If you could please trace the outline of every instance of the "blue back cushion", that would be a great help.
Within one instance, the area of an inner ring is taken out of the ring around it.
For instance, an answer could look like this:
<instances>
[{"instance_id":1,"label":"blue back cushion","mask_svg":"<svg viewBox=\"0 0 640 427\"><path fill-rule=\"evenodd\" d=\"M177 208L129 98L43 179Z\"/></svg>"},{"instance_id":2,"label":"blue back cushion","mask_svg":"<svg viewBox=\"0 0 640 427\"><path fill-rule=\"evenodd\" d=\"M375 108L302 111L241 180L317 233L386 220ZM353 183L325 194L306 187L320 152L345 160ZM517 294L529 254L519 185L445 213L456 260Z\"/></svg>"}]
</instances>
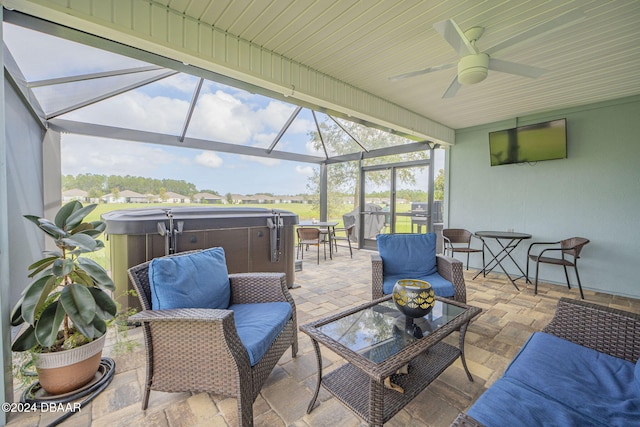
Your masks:
<instances>
[{"instance_id":1,"label":"blue back cushion","mask_svg":"<svg viewBox=\"0 0 640 427\"><path fill-rule=\"evenodd\" d=\"M431 275L437 272L436 255L436 237L435 233L429 233L425 234L381 234L377 235L377 242L379 253L383 261L383 276L397 276L401 275L405 278L416 278Z\"/></svg>"},{"instance_id":2,"label":"blue back cushion","mask_svg":"<svg viewBox=\"0 0 640 427\"><path fill-rule=\"evenodd\" d=\"M153 259L149 266L149 276L151 295L151 305L154 310L182 308L198 308L227 309L229 305L231 292L224 252L223 248L217 247L189 254Z\"/></svg>"}]
</instances>

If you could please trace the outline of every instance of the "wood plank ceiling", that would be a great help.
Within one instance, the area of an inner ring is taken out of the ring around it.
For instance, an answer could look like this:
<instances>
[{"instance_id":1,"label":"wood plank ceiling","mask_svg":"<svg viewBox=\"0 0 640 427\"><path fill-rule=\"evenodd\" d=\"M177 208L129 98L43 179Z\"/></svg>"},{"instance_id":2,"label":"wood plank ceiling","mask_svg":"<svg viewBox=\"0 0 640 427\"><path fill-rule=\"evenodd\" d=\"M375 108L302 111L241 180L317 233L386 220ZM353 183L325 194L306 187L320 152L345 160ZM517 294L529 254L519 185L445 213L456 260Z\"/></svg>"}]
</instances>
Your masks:
<instances>
[{"instance_id":1,"label":"wood plank ceiling","mask_svg":"<svg viewBox=\"0 0 640 427\"><path fill-rule=\"evenodd\" d=\"M489 0L482 1L444 0L333 0L156 0L167 7L371 93L454 129L509 119L530 114L640 94L640 2L633 0L537 0L533 1ZM457 61L457 54L432 27L435 23L452 17L464 31L473 26L482 26L486 30L477 45L481 51L559 15L580 8L584 11L584 18L495 53L496 58L544 68L550 70L537 80L491 71L488 78L479 84L462 87L454 98L442 99L443 94L456 74L456 67L398 81L389 81L388 77L412 71Z\"/></svg>"}]
</instances>

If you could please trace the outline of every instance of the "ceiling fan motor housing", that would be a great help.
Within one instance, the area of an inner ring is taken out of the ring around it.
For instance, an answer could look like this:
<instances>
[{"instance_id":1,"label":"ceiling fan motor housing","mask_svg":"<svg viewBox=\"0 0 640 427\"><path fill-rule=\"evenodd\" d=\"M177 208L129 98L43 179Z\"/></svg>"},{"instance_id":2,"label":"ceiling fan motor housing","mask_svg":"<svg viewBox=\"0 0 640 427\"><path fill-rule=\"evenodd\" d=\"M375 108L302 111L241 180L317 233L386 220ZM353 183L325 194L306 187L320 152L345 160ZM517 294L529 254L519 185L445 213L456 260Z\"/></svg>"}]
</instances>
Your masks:
<instances>
[{"instance_id":1,"label":"ceiling fan motor housing","mask_svg":"<svg viewBox=\"0 0 640 427\"><path fill-rule=\"evenodd\" d=\"M487 77L488 72L489 56L484 53L476 53L478 54L468 55L463 57L459 60L458 67L458 82L462 85L479 83Z\"/></svg>"}]
</instances>

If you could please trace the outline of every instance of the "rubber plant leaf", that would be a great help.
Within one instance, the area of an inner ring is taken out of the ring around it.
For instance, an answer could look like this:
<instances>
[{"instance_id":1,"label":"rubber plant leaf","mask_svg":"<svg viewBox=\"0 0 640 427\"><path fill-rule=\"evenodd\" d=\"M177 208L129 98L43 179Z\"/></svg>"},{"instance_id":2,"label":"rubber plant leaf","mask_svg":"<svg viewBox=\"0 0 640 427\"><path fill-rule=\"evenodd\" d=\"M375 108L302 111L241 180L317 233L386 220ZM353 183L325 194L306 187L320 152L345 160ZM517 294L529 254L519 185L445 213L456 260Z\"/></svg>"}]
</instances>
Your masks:
<instances>
[{"instance_id":1,"label":"rubber plant leaf","mask_svg":"<svg viewBox=\"0 0 640 427\"><path fill-rule=\"evenodd\" d=\"M75 235L70 236L63 239L62 240L66 247L71 248L75 248L72 250L82 253L95 251L98 246L97 242L92 237L85 234L80 233Z\"/></svg>"},{"instance_id":2,"label":"rubber plant leaf","mask_svg":"<svg viewBox=\"0 0 640 427\"><path fill-rule=\"evenodd\" d=\"M10 322L11 326L16 326L20 325L24 323L24 319L22 317L22 310L23 296L16 304L13 309L10 315Z\"/></svg>"},{"instance_id":3,"label":"rubber plant leaf","mask_svg":"<svg viewBox=\"0 0 640 427\"><path fill-rule=\"evenodd\" d=\"M100 288L107 290L114 291L115 287L113 282L104 269L95 261L89 258L79 257L77 261L81 268L87 272L91 277Z\"/></svg>"},{"instance_id":4,"label":"rubber plant leaf","mask_svg":"<svg viewBox=\"0 0 640 427\"><path fill-rule=\"evenodd\" d=\"M79 201L75 200L69 202L60 208L55 217L54 220L55 223L59 228L64 229L68 218L76 211L82 207L82 205Z\"/></svg>"},{"instance_id":5,"label":"rubber plant leaf","mask_svg":"<svg viewBox=\"0 0 640 427\"><path fill-rule=\"evenodd\" d=\"M54 261L52 268L52 272L55 276L59 277L63 277L68 275L75 267L75 262L71 259L58 259Z\"/></svg>"},{"instance_id":6,"label":"rubber plant leaf","mask_svg":"<svg viewBox=\"0 0 640 427\"><path fill-rule=\"evenodd\" d=\"M97 205L95 204L91 204L75 211L66 219L65 224L63 228L68 231L72 230L76 227L81 224L85 217L95 209Z\"/></svg>"},{"instance_id":7,"label":"rubber plant leaf","mask_svg":"<svg viewBox=\"0 0 640 427\"><path fill-rule=\"evenodd\" d=\"M56 277L52 275L48 275L40 278L33 282L26 291L23 299L21 311L23 319L28 323L34 325L36 316L42 309L43 305L51 292L56 286Z\"/></svg>"},{"instance_id":8,"label":"rubber plant leaf","mask_svg":"<svg viewBox=\"0 0 640 427\"><path fill-rule=\"evenodd\" d=\"M92 294L96 303L97 310L96 311L96 316L104 320L109 320L116 316L117 311L117 307L115 303L106 293L101 290L97 288L89 288L89 290Z\"/></svg>"},{"instance_id":9,"label":"rubber plant leaf","mask_svg":"<svg viewBox=\"0 0 640 427\"><path fill-rule=\"evenodd\" d=\"M95 316L96 304L92 294L86 287L75 283L73 283L64 287L60 295L60 301L66 312L80 333L89 338L93 338L94 329L91 324Z\"/></svg>"},{"instance_id":10,"label":"rubber plant leaf","mask_svg":"<svg viewBox=\"0 0 640 427\"><path fill-rule=\"evenodd\" d=\"M45 308L40 317L35 329L36 338L39 344L43 347L50 347L55 343L60 327L65 315L65 311L59 301L56 301Z\"/></svg>"},{"instance_id":11,"label":"rubber plant leaf","mask_svg":"<svg viewBox=\"0 0 640 427\"><path fill-rule=\"evenodd\" d=\"M96 315L92 324L93 327L95 332L94 333L94 338L97 338L105 334L107 330L107 325L105 321Z\"/></svg>"},{"instance_id":12,"label":"rubber plant leaf","mask_svg":"<svg viewBox=\"0 0 640 427\"><path fill-rule=\"evenodd\" d=\"M12 346L12 351L26 351L31 349L38 344L33 326L29 325L27 329L15 340Z\"/></svg>"},{"instance_id":13,"label":"rubber plant leaf","mask_svg":"<svg viewBox=\"0 0 640 427\"><path fill-rule=\"evenodd\" d=\"M51 257L44 258L32 264L28 267L28 270L32 270L28 277L32 278L33 277L45 269L52 265L55 260L61 258L58 256L49 256Z\"/></svg>"},{"instance_id":14,"label":"rubber plant leaf","mask_svg":"<svg viewBox=\"0 0 640 427\"><path fill-rule=\"evenodd\" d=\"M37 224L43 231L55 239L60 239L66 236L68 234L64 230L56 226L55 224L48 220L43 218L38 218Z\"/></svg>"}]
</instances>

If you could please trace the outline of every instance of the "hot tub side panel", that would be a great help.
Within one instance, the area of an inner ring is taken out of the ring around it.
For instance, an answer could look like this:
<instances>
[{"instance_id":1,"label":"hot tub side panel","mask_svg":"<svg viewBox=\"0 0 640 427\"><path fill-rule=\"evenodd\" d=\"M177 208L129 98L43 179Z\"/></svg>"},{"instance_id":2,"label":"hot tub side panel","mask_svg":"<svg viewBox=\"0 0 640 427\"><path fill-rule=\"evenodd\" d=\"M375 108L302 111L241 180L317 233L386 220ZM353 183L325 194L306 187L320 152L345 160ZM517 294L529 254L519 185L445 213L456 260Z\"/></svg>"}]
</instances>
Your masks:
<instances>
[{"instance_id":1,"label":"hot tub side panel","mask_svg":"<svg viewBox=\"0 0 640 427\"><path fill-rule=\"evenodd\" d=\"M294 226L281 227L280 258L277 262L271 262L269 227L257 227L186 231L176 237L176 248L178 252L203 249L214 247L221 247L225 250L228 273L259 272L285 272L286 282L289 288L293 287L295 280L294 264L295 256ZM137 296L132 296L129 292L132 288L127 273L128 269L157 257L165 256L166 250L165 238L157 234L123 235L109 235L110 242L111 274L116 289L114 295L122 307L141 309Z\"/></svg>"}]
</instances>

